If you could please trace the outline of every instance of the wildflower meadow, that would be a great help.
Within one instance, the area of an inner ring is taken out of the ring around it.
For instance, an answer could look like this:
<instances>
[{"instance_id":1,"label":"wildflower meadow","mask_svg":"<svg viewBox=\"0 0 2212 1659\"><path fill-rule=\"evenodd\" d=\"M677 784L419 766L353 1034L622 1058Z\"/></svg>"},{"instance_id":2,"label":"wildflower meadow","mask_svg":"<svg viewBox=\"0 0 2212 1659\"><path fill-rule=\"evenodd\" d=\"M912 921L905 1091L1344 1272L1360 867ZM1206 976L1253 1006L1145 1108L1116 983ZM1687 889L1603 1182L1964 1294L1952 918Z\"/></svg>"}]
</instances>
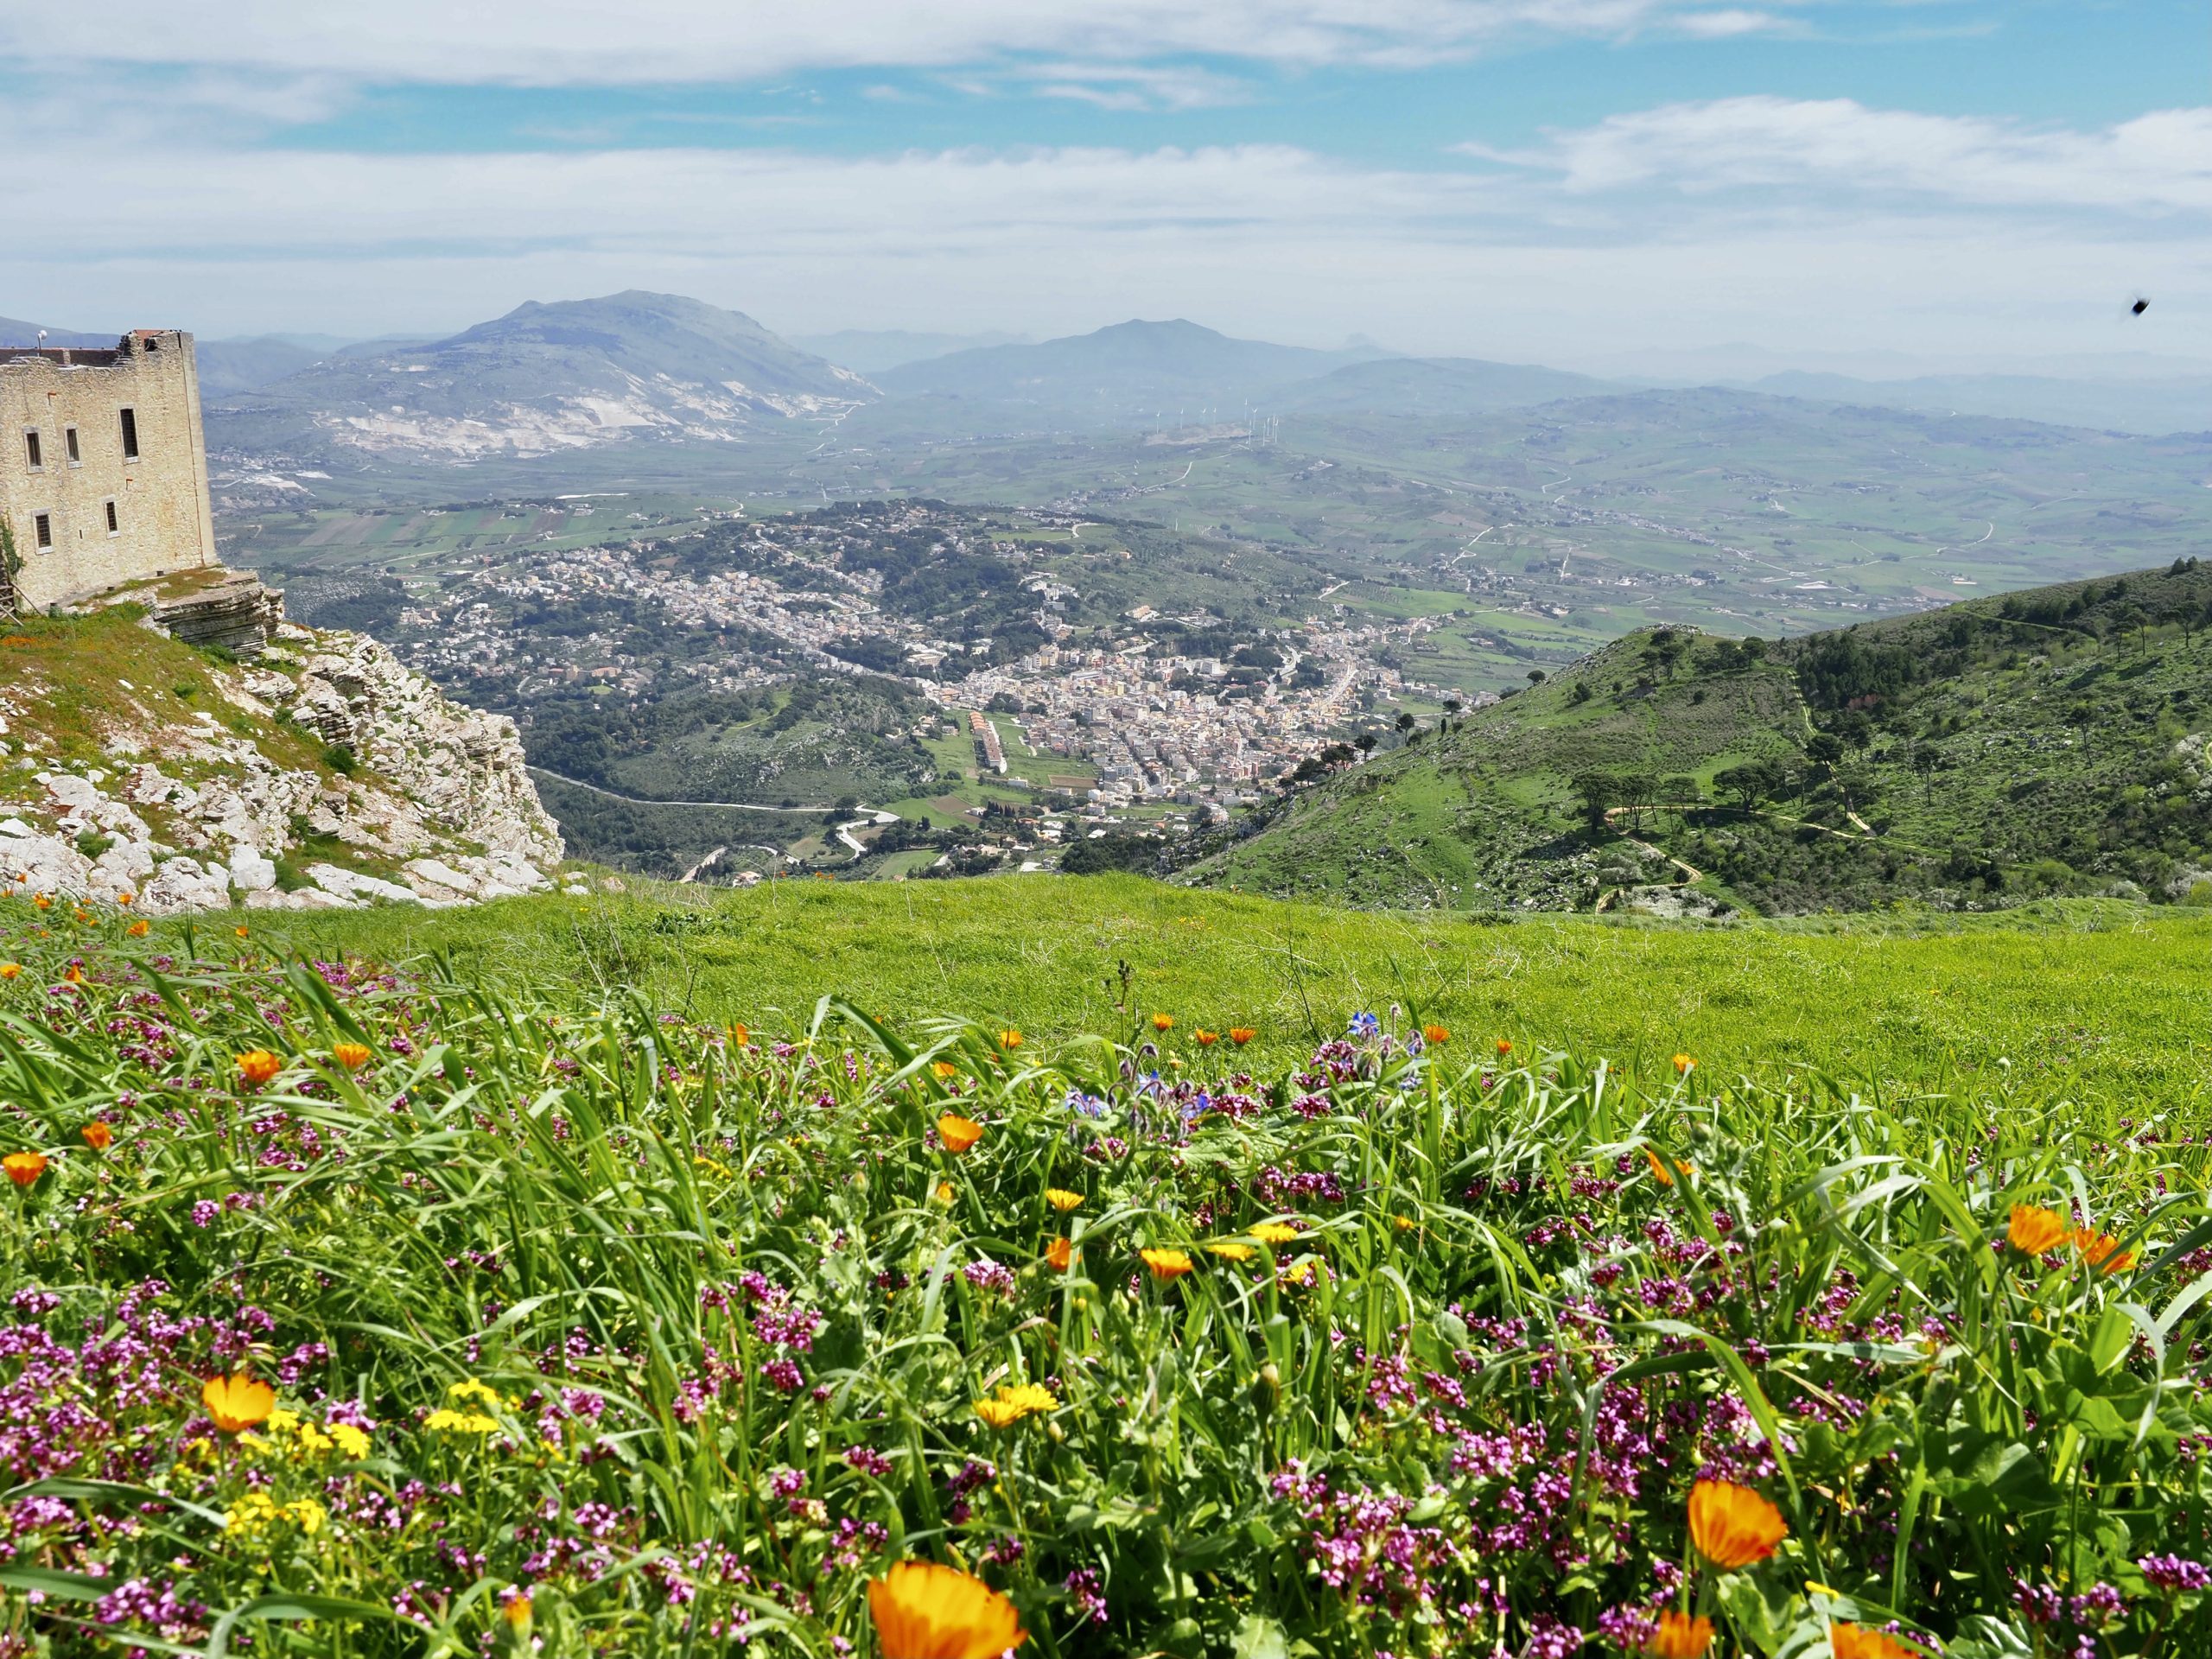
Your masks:
<instances>
[{"instance_id":1,"label":"wildflower meadow","mask_svg":"<svg viewBox=\"0 0 2212 1659\"><path fill-rule=\"evenodd\" d=\"M2123 1118L2041 1076L1946 1084L1672 1063L1654 1080L1403 1006L1336 1009L1337 1034L1284 1065L1227 985L1218 1006L1147 1004L1141 980L1112 1027L1048 1044L1004 1021L828 999L786 1030L711 1024L562 973L491 990L441 961L310 960L246 930L69 916L0 905L0 1654L760 1654L892 1659L1162 1655L1249 1659L1605 1655L2120 1659L2212 1652L2208 1137L2149 1098Z\"/></svg>"}]
</instances>

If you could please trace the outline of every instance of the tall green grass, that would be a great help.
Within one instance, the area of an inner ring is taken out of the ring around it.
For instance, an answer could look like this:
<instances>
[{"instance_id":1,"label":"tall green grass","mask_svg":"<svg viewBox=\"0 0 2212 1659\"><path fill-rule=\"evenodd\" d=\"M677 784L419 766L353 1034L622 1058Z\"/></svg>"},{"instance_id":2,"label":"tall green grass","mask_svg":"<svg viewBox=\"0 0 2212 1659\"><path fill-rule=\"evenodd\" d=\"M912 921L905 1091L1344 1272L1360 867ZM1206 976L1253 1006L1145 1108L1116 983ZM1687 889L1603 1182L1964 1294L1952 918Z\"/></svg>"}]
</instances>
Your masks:
<instances>
[{"instance_id":1,"label":"tall green grass","mask_svg":"<svg viewBox=\"0 0 2212 1659\"><path fill-rule=\"evenodd\" d=\"M2194 1565L2212 1551L2201 1471L2212 1230L2190 1091L2146 1090L2126 1116L2031 1065L1838 1076L1812 1066L1651 1063L1631 1074L1516 1023L1509 1039L1452 1022L1407 979L1400 1011L1308 994L1319 1040L1201 1041L1243 987L1144 982L1085 1031L1021 1020L1025 995L1062 1008L1047 978L1007 988L972 1022L880 991L736 1033L633 982L594 985L556 957L481 977L449 959L322 968L222 928L133 939L24 910L1 938L0 1137L49 1161L3 1198L0 1408L5 1639L22 1650L594 1653L871 1652L865 1586L899 1558L946 1560L1004 1589L1043 1655L1560 1654L1638 1645L1669 1606L1714 1618L1719 1651L1815 1656L1843 1621L1964 1655L2193 1653L2212 1637ZM1695 1478L1735 1481L1771 1499L1789 1531L1768 1560L1722 1573L1688 1548L1685 1504ZM276 1382L280 1414L242 1436L208 1421L201 1379L240 1369ZM2038 1258L2005 1243L2016 1204L2082 1229ZM976 1405L1027 1383L1051 1406L995 1428ZM983 1126L963 1154L938 1128L949 1112ZM1144 1250L1185 1252L1192 1271L1159 1277ZM277 1070L257 1084L238 1058L262 1049Z\"/></svg>"}]
</instances>

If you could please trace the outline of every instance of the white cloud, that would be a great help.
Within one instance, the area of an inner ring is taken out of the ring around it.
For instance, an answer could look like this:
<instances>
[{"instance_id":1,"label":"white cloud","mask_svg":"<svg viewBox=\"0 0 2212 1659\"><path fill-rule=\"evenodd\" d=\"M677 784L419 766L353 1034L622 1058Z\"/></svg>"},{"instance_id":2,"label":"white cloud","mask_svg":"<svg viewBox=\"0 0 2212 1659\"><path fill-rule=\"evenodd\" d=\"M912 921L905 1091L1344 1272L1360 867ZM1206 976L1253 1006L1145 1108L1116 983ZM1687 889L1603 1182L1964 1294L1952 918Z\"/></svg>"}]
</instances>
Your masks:
<instances>
[{"instance_id":1,"label":"white cloud","mask_svg":"<svg viewBox=\"0 0 2212 1659\"><path fill-rule=\"evenodd\" d=\"M1745 97L1617 115L1587 128L1551 132L1540 145L1511 151L1465 145L1464 153L1555 175L1567 192L1587 195L1656 188L1694 195L1748 191L1787 201L1793 192L1815 189L1825 202L1866 197L1893 204L1927 201L2052 212L2201 213L2212 207L2212 107L2157 111L2097 131L2039 127L2016 121L1872 109L1849 99L1811 100Z\"/></svg>"},{"instance_id":2,"label":"white cloud","mask_svg":"<svg viewBox=\"0 0 2212 1659\"><path fill-rule=\"evenodd\" d=\"M1707 11L1685 12L1670 20L1672 29L1700 39L1724 39L1754 34L1773 33L1791 28L1791 22L1770 13L1738 9L1726 9Z\"/></svg>"},{"instance_id":3,"label":"white cloud","mask_svg":"<svg viewBox=\"0 0 2212 1659\"><path fill-rule=\"evenodd\" d=\"M1518 39L1548 36L1619 38L1678 14L1716 15L1681 0L628 0L620 8L580 0L229 0L180 15L174 0L77 0L72 4L12 6L0 16L0 55L44 67L96 64L197 65L403 82L567 85L738 81L802 71L855 67L946 67L1027 55L1139 62L1190 54L1292 65L1351 63L1403 67Z\"/></svg>"},{"instance_id":4,"label":"white cloud","mask_svg":"<svg viewBox=\"0 0 2212 1659\"><path fill-rule=\"evenodd\" d=\"M2212 353L2212 318L2177 302L2212 269L2212 227L2171 210L2196 187L2164 176L2152 157L2188 156L2203 115L2188 111L2096 133L2029 135L1861 110L1851 119L1777 102L1757 119L1742 105L1631 116L1552 138L1512 170L1351 166L1295 147L919 152L859 160L785 150L690 149L546 154L356 155L153 143L131 129L79 141L68 169L26 169L10 198L17 236L2 268L12 313L71 327L175 321L204 334L443 329L540 300L646 286L695 294L795 333L849 326L1077 331L1130 315L1191 315L1230 331L1329 343L1360 330L1405 348L1570 362L1653 342L1751 339L1809 347L1970 352L2113 350L2115 305L2133 285L2158 296L2159 345ZM26 150L43 118L21 108L0 117L0 143ZM2101 197L2120 156L2120 196L2162 222L2113 214ZM1937 182L1881 201L1882 180L1925 169ZM1868 180L1870 194L1836 199L1835 177ZM1948 165L1923 154L1948 134Z\"/></svg>"}]
</instances>

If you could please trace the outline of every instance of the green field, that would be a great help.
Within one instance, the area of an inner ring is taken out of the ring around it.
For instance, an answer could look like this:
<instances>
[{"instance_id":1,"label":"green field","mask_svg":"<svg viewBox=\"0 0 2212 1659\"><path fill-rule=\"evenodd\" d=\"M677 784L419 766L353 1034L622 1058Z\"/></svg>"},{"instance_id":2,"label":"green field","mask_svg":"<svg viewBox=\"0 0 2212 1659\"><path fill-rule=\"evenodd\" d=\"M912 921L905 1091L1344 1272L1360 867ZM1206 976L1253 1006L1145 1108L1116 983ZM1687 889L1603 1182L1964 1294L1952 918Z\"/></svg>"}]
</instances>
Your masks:
<instances>
[{"instance_id":1,"label":"green field","mask_svg":"<svg viewBox=\"0 0 2212 1659\"><path fill-rule=\"evenodd\" d=\"M2005 1064L2117 1102L2137 1086L2195 1101L2202 1084L2202 977L2212 944L2212 918L2093 901L2045 904L1995 917L1692 927L1559 916L1488 924L1447 917L1356 913L1112 876L867 885L779 881L744 893L645 887L631 895L525 900L431 915L403 909L287 919L278 937L302 949L401 958L435 950L474 976L524 982L552 960L608 990L632 985L711 1020L803 1021L823 995L849 995L866 1007L952 1010L1019 1023L1046 1041L1122 1032L1135 1015L1166 1011L1185 1024L1256 1027L1255 1052L1275 1062L1306 1050L1351 1008L1402 1004L1486 1042L1498 1037L1589 1054L1647 1077L1687 1051L1718 1071L1803 1065L1861 1078L1990 1075ZM1118 1013L1117 965L1133 969L1133 1006Z\"/></svg>"}]
</instances>

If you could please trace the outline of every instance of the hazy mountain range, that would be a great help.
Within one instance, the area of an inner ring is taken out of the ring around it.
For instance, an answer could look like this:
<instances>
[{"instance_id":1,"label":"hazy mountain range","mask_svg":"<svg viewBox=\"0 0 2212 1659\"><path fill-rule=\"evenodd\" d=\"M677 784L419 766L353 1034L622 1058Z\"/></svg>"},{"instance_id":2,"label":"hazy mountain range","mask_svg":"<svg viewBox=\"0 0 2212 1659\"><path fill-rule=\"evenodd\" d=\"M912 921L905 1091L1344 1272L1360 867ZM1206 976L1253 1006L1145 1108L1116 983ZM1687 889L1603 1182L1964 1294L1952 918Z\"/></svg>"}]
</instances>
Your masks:
<instances>
[{"instance_id":1,"label":"hazy mountain range","mask_svg":"<svg viewBox=\"0 0 2212 1659\"><path fill-rule=\"evenodd\" d=\"M744 315L683 297L633 291L589 300L526 305L437 340L278 335L198 342L212 443L229 453L355 468L530 458L621 444L728 445L792 429L794 421L834 421L865 405L894 404L898 418L881 430L906 434L1229 425L1263 416L1450 418L1657 385L1710 385L1820 403L2010 418L2139 433L2212 430L2212 373L2192 363L2161 378L2153 357L2107 373L1944 374L1880 379L1795 369L1758 376L1627 375L1610 380L1534 365L1402 356L1362 340L1332 351L1234 338L1185 320L1124 321L1084 334L1034 342L995 337L859 330L789 341ZM49 328L48 345L107 345L114 334ZM32 343L38 325L0 318L0 346ZM1746 346L1727 362L1748 367L1758 357Z\"/></svg>"}]
</instances>

